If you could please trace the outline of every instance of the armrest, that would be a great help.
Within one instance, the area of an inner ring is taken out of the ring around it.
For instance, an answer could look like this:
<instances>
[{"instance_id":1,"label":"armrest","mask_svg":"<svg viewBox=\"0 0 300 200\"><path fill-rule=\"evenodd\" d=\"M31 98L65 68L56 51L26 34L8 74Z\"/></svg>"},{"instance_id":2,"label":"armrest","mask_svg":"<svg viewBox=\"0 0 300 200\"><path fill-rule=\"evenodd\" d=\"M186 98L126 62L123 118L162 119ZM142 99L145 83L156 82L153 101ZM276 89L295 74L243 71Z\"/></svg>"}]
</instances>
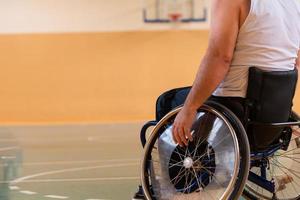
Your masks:
<instances>
[{"instance_id":1,"label":"armrest","mask_svg":"<svg viewBox=\"0 0 300 200\"><path fill-rule=\"evenodd\" d=\"M142 128L140 134L140 140L143 147L145 146L146 142L146 133L147 129L151 127L152 126L154 126L159 122L155 121L150 121L146 123Z\"/></svg>"}]
</instances>

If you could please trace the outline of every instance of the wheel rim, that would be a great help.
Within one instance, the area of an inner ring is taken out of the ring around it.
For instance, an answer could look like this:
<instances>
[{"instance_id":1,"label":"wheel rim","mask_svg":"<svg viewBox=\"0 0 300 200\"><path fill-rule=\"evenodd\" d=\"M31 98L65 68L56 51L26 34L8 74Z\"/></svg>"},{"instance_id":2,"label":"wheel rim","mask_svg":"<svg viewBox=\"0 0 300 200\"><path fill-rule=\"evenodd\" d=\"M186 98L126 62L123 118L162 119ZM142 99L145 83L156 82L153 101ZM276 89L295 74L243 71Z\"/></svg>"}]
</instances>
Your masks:
<instances>
[{"instance_id":1,"label":"wheel rim","mask_svg":"<svg viewBox=\"0 0 300 200\"><path fill-rule=\"evenodd\" d=\"M300 189L300 135L296 135L294 129L291 140L287 151L281 150L277 151L274 155L268 158L270 167L267 171L267 179L272 181L272 177L275 182L276 188L280 187L279 186L280 178L288 176L292 177L293 181L285 185L285 189L277 190L276 195L276 199L283 200L294 200L299 199L300 195L299 193ZM268 191L249 181L246 182L245 188L249 193L258 197L265 199L273 199L273 194ZM254 167L250 170L260 176L260 170L258 167Z\"/></svg>"},{"instance_id":2,"label":"wheel rim","mask_svg":"<svg viewBox=\"0 0 300 200\"><path fill-rule=\"evenodd\" d=\"M180 110L180 108L172 112L160 121L153 131L150 137L151 142L146 145L145 154L142 165L142 183L147 199L228 199L234 187L235 181L237 179L239 163L239 148L237 139L234 130L225 117L224 117L212 108L205 106L198 113L192 129L194 132L193 136L194 140L189 143L188 147L180 147L173 142L172 135L172 121ZM212 123L212 130L206 130L204 124Z\"/></svg>"}]
</instances>

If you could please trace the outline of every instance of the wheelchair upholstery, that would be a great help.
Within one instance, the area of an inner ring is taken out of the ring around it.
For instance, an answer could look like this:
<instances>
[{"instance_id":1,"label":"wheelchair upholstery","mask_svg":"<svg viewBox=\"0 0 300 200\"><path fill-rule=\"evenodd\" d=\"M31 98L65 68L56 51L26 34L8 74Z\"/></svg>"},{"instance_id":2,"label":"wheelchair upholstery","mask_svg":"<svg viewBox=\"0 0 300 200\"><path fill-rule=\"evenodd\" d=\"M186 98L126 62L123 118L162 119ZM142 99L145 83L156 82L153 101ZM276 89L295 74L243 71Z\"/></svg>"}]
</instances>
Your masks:
<instances>
[{"instance_id":1,"label":"wheelchair upholstery","mask_svg":"<svg viewBox=\"0 0 300 200\"><path fill-rule=\"evenodd\" d=\"M289 118L291 114L292 102L295 92L297 81L297 70L273 72L267 72L254 67L249 68L249 83L247 91L246 110L245 116L247 119L248 123L246 128L250 144L254 150L264 149L279 138L283 130L282 127L271 126L271 123L279 123L288 122Z\"/></svg>"},{"instance_id":2,"label":"wheelchair upholstery","mask_svg":"<svg viewBox=\"0 0 300 200\"><path fill-rule=\"evenodd\" d=\"M165 115L175 108L183 104L191 88L190 85L189 87L185 87L173 89L165 92L161 95L158 98L156 102L156 121L160 121Z\"/></svg>"}]
</instances>

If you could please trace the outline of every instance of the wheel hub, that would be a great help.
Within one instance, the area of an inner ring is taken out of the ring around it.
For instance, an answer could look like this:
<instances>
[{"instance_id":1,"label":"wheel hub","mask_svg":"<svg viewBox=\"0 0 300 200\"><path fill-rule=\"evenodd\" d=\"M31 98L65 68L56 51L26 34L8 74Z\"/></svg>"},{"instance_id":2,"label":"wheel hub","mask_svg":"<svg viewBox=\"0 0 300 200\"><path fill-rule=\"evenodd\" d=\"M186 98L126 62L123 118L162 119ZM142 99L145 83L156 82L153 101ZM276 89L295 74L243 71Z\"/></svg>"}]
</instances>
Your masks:
<instances>
[{"instance_id":1,"label":"wheel hub","mask_svg":"<svg viewBox=\"0 0 300 200\"><path fill-rule=\"evenodd\" d=\"M199 189L203 189L211 182L211 178L215 172L215 166L216 168L215 159L215 154L213 148L206 143L202 143L204 145L197 148L193 145L190 144L186 149L182 148L179 146L174 150L170 158L169 167L169 175L171 182L175 187L176 191L181 192L186 194L195 192ZM188 154L187 151L191 152L190 155L186 156ZM211 153L206 153L209 151Z\"/></svg>"},{"instance_id":2,"label":"wheel hub","mask_svg":"<svg viewBox=\"0 0 300 200\"><path fill-rule=\"evenodd\" d=\"M193 166L194 162L192 158L188 157L186 158L185 158L183 162L183 166L187 169L191 168Z\"/></svg>"}]
</instances>

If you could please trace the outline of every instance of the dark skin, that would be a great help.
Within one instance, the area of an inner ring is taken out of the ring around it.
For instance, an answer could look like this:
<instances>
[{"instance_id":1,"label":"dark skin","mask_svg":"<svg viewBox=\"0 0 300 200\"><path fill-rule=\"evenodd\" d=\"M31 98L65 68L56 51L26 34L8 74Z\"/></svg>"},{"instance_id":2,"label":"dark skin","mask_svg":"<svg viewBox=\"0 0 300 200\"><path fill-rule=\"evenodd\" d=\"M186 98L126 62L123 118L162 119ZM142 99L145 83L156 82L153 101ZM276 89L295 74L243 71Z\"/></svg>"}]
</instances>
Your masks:
<instances>
[{"instance_id":1,"label":"dark skin","mask_svg":"<svg viewBox=\"0 0 300 200\"><path fill-rule=\"evenodd\" d=\"M199 68L191 90L182 109L178 114L174 122L172 132L174 140L177 143L181 146L187 145L189 140L192 141L191 127L196 115L197 109L210 97L213 92L225 77L229 69L234 52L236 42L240 27L242 26L250 10L250 0L212 0L212 14L210 35L208 48Z\"/></svg>"}]
</instances>

